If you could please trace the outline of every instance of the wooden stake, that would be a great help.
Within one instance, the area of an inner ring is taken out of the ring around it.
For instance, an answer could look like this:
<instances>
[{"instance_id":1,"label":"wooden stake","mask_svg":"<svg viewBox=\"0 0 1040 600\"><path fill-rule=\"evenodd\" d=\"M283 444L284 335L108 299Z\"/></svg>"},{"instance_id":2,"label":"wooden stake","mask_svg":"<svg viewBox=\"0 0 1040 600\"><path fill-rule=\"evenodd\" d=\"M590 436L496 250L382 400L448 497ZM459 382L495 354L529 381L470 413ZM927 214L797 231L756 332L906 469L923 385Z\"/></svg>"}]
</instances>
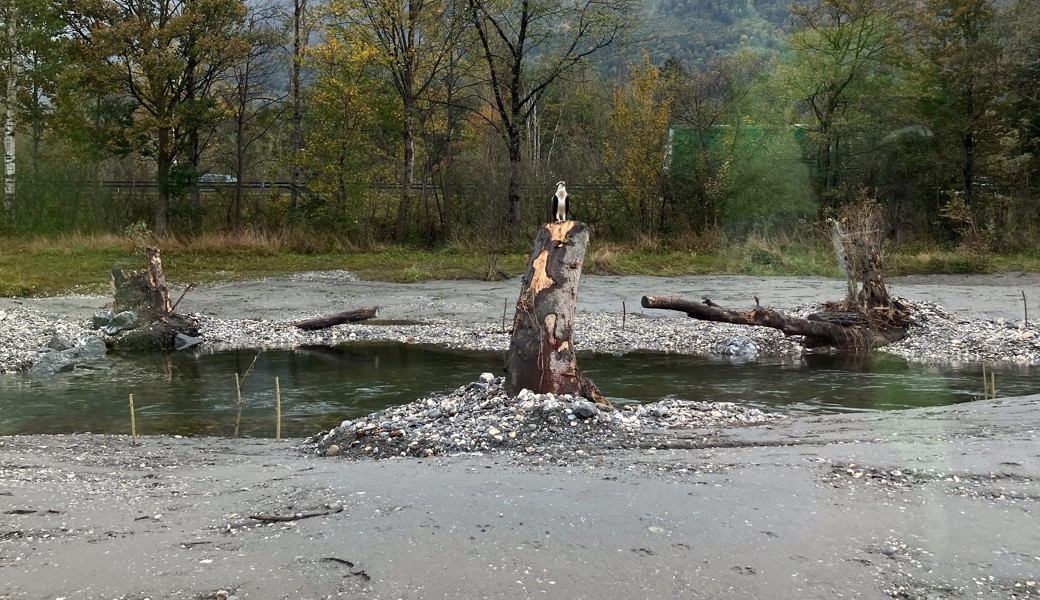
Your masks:
<instances>
[{"instance_id":1,"label":"wooden stake","mask_svg":"<svg viewBox=\"0 0 1040 600\"><path fill-rule=\"evenodd\" d=\"M235 375L237 399L237 410L235 423L234 436L236 439L239 435L239 431L241 418L244 402L241 390L241 380L239 375L236 371Z\"/></svg>"},{"instance_id":2,"label":"wooden stake","mask_svg":"<svg viewBox=\"0 0 1040 600\"><path fill-rule=\"evenodd\" d=\"M502 321L502 331L506 333L506 318L508 303L508 298L504 298L503 306Z\"/></svg>"},{"instance_id":3,"label":"wooden stake","mask_svg":"<svg viewBox=\"0 0 1040 600\"><path fill-rule=\"evenodd\" d=\"M622 330L626 329L625 328L626 319L627 315L627 310L625 301L623 301L622 304L623 309L622 326Z\"/></svg>"},{"instance_id":4,"label":"wooden stake","mask_svg":"<svg viewBox=\"0 0 1040 600\"><path fill-rule=\"evenodd\" d=\"M136 425L135 410L133 394L129 394L129 399L131 422L132 445L137 445L136 434Z\"/></svg>"},{"instance_id":5,"label":"wooden stake","mask_svg":"<svg viewBox=\"0 0 1040 600\"><path fill-rule=\"evenodd\" d=\"M989 394L987 373L985 363L982 366L982 377L984 388L984 399L989 399Z\"/></svg>"},{"instance_id":6,"label":"wooden stake","mask_svg":"<svg viewBox=\"0 0 1040 600\"><path fill-rule=\"evenodd\" d=\"M276 440L280 440L281 428L281 410L280 387L279 377L275 377L276 395Z\"/></svg>"},{"instance_id":7,"label":"wooden stake","mask_svg":"<svg viewBox=\"0 0 1040 600\"><path fill-rule=\"evenodd\" d=\"M992 395L992 399L996 399L997 395L996 393L995 378L995 372L991 371L991 383L990 387Z\"/></svg>"},{"instance_id":8,"label":"wooden stake","mask_svg":"<svg viewBox=\"0 0 1040 600\"><path fill-rule=\"evenodd\" d=\"M1023 305L1024 315L1023 328L1028 326L1028 309L1026 300L1026 296L1024 290L1021 290Z\"/></svg>"}]
</instances>

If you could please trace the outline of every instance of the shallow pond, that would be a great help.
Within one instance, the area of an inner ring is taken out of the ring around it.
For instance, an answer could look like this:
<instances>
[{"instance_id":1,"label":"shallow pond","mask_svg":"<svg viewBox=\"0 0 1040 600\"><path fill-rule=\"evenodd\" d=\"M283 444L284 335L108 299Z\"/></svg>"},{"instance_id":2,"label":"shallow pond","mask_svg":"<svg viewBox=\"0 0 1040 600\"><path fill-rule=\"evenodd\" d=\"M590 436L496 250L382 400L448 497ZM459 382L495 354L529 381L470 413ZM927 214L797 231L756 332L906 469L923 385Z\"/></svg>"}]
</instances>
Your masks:
<instances>
[{"instance_id":1,"label":"shallow pond","mask_svg":"<svg viewBox=\"0 0 1040 600\"><path fill-rule=\"evenodd\" d=\"M128 395L134 394L139 434L230 435L234 432L237 405L235 374L249 372L242 386L244 402L240 434L262 438L275 435L275 377L280 385L284 437L304 436L388 406L405 403L434 392L446 392L475 380L481 372L503 373L502 353L460 351L387 342L299 348L295 350L238 351L112 356L95 368L62 374L48 380L33 380L23 375L0 375L0 434L59 433L130 433ZM722 358L635 353L625 355L583 354L578 357L581 368L615 403L652 402L665 398L734 402L790 414L809 414L943 405L976 399L982 395L982 365L927 367L883 355L862 361L823 356L735 363ZM1004 365L996 368L997 392L1002 396L1040 393L1040 369Z\"/></svg>"}]
</instances>

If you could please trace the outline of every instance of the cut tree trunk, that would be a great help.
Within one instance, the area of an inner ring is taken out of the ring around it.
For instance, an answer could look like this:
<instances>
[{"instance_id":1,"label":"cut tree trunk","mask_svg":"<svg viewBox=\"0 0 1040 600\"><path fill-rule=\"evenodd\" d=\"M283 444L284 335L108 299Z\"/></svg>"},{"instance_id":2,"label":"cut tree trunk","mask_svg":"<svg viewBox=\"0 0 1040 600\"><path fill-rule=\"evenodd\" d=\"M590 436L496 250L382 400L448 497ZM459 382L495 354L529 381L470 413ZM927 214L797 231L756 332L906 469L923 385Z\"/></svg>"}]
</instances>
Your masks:
<instances>
[{"instance_id":1,"label":"cut tree trunk","mask_svg":"<svg viewBox=\"0 0 1040 600\"><path fill-rule=\"evenodd\" d=\"M830 346L842 351L862 352L900 340L906 335L906 327L897 325L879 328L871 324L870 319L866 318L848 325L843 325L826 320L826 312L815 318L811 315L808 319L786 315L770 308L758 306L745 312L723 308L705 297L701 303L674 296L643 296L640 304L645 308L650 308L681 311L694 319L743 325L768 327L780 330L787 336L803 336L803 346L809 348L826 347Z\"/></svg>"},{"instance_id":2,"label":"cut tree trunk","mask_svg":"<svg viewBox=\"0 0 1040 600\"><path fill-rule=\"evenodd\" d=\"M192 317L174 314L161 261L161 251L150 246L146 250L147 264L144 269L132 271L113 269L111 275L113 298L112 313L120 313L128 311L136 313L140 326L121 333L114 340L114 346L126 349L154 349L169 350L177 347L175 340L178 334L194 337L198 335L198 324Z\"/></svg>"},{"instance_id":3,"label":"cut tree trunk","mask_svg":"<svg viewBox=\"0 0 1040 600\"><path fill-rule=\"evenodd\" d=\"M378 307L368 307L339 313L325 317L321 317L302 321L295 323L294 326L302 330L309 331L323 329L337 325L370 319L378 316Z\"/></svg>"},{"instance_id":4,"label":"cut tree trunk","mask_svg":"<svg viewBox=\"0 0 1040 600\"><path fill-rule=\"evenodd\" d=\"M577 290L585 253L589 243L589 228L583 223L571 220L559 223L548 223L541 228L536 238L516 308L510 345L507 358L506 391L512 397L524 389L537 393L570 394L583 397L601 405L610 406L593 382L578 370L572 337L577 300Z\"/></svg>"},{"instance_id":5,"label":"cut tree trunk","mask_svg":"<svg viewBox=\"0 0 1040 600\"><path fill-rule=\"evenodd\" d=\"M152 247L146 248L147 265L145 269L136 271L112 270L112 284L114 297L113 310L117 312L128 311L143 312L152 318L164 317L172 313L172 306L162 266L160 249Z\"/></svg>"}]
</instances>

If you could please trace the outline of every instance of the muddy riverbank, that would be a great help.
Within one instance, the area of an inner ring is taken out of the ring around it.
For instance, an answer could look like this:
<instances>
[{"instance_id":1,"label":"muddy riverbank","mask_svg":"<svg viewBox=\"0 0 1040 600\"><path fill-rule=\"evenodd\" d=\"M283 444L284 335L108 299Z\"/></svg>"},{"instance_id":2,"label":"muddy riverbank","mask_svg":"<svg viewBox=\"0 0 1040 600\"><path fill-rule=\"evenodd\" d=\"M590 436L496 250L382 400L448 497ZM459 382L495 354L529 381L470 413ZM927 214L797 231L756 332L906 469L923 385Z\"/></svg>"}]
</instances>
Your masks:
<instances>
[{"instance_id":1,"label":"muddy riverbank","mask_svg":"<svg viewBox=\"0 0 1040 600\"><path fill-rule=\"evenodd\" d=\"M583 448L374 460L316 456L300 441L145 436L136 447L122 436L74 435L0 437L0 599L386 598L706 598L1040 598L1040 540L1036 526L1040 503L1040 395L919 410L794 418L746 427L701 426L656 433L655 446ZM375 303L385 319L436 319L472 332L501 318L502 306L514 302L519 283L443 282L405 286L355 281L333 272L207 287L186 296L181 309L216 319L287 320ZM752 294L781 309L842 296L844 282L806 278L638 278L584 277L579 312L602 316L635 309L642 294L707 295L722 305L750 306ZM1021 290L1032 304L1040 297L1040 275L1013 274L964 278L912 278L890 281L893 294L941 305L964 321L1000 321L1021 334ZM0 311L28 308L68 320L85 319L104 302L99 296L0 300ZM676 315L645 313L640 320L676 319Z\"/></svg>"},{"instance_id":2,"label":"muddy riverbank","mask_svg":"<svg viewBox=\"0 0 1040 600\"><path fill-rule=\"evenodd\" d=\"M303 455L293 442L204 438L143 438L137 447L126 437L80 435L0 437L0 599L91 598L533 598L1037 598L1040 554L1036 525L1040 504L1040 396L918 410L794 419L764 426L670 432L671 448L525 456L490 453L426 459L351 460Z\"/></svg>"}]
</instances>

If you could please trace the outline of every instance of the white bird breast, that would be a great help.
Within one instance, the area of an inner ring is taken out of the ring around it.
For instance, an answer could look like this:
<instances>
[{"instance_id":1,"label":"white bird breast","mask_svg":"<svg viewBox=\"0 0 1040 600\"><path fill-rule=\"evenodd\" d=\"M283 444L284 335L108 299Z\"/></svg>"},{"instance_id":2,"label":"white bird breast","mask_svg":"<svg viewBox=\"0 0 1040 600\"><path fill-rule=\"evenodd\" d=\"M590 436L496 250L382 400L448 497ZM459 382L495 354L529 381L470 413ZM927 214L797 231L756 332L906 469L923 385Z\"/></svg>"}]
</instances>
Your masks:
<instances>
[{"instance_id":1,"label":"white bird breast","mask_svg":"<svg viewBox=\"0 0 1040 600\"><path fill-rule=\"evenodd\" d=\"M566 192L562 189L557 191L556 195L554 197L554 216L557 222L566 220L567 216L568 200Z\"/></svg>"}]
</instances>

